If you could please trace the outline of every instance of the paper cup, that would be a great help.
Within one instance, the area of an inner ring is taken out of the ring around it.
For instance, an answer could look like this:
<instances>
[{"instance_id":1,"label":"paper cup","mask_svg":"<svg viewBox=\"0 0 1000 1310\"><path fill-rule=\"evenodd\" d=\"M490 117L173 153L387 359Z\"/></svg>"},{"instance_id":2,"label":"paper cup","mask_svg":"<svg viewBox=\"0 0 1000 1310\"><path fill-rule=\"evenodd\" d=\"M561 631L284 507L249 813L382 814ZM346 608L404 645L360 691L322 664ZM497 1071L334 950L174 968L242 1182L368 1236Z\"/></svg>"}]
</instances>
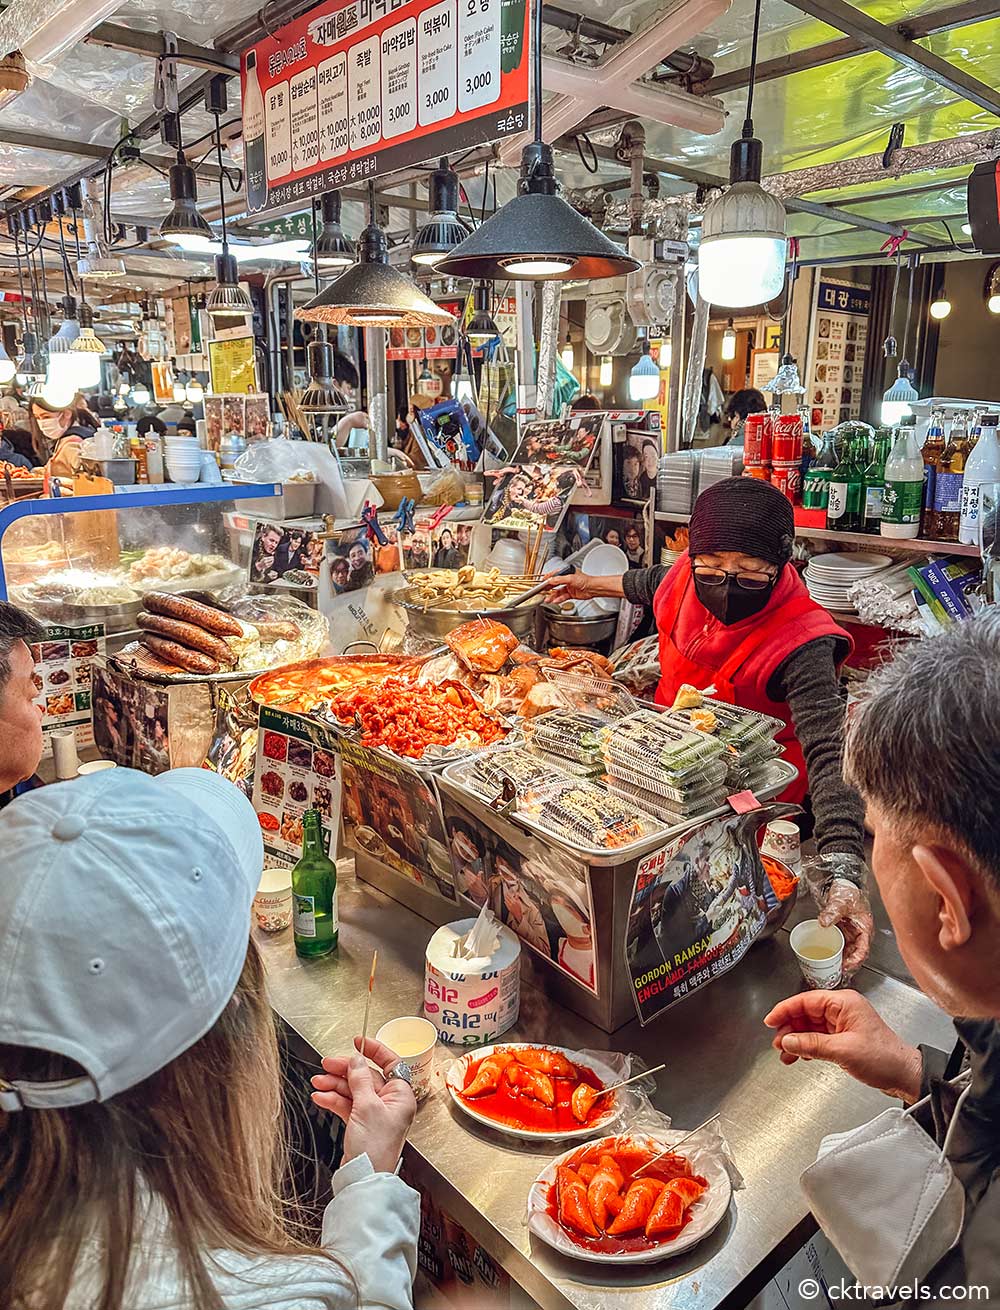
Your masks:
<instances>
[{"instance_id":1,"label":"paper cup","mask_svg":"<svg viewBox=\"0 0 1000 1310\"><path fill-rule=\"evenodd\" d=\"M773 820L767 825L761 848L762 852L773 857L790 866L797 866L801 859L800 833L797 824L787 820Z\"/></svg>"},{"instance_id":2,"label":"paper cup","mask_svg":"<svg viewBox=\"0 0 1000 1310\"><path fill-rule=\"evenodd\" d=\"M77 749L75 728L54 729L51 736L55 773L57 780L68 780L77 777L80 765Z\"/></svg>"},{"instance_id":3,"label":"paper cup","mask_svg":"<svg viewBox=\"0 0 1000 1310\"><path fill-rule=\"evenodd\" d=\"M116 762L109 760L95 760L80 765L77 770L77 776L85 776L105 770L117 767Z\"/></svg>"},{"instance_id":4,"label":"paper cup","mask_svg":"<svg viewBox=\"0 0 1000 1310\"><path fill-rule=\"evenodd\" d=\"M836 926L822 927L816 918L800 922L790 933L790 942L804 980L810 988L825 989L836 988L842 979L843 969L844 936Z\"/></svg>"},{"instance_id":5,"label":"paper cup","mask_svg":"<svg viewBox=\"0 0 1000 1310\"><path fill-rule=\"evenodd\" d=\"M291 870L287 868L264 868L258 889L253 901L253 910L258 927L265 932L275 932L284 930L290 925L292 916L292 901Z\"/></svg>"},{"instance_id":6,"label":"paper cup","mask_svg":"<svg viewBox=\"0 0 1000 1310\"><path fill-rule=\"evenodd\" d=\"M391 1048L412 1070L412 1088L418 1100L422 1099L430 1092L434 1049L438 1036L436 1028L427 1019L405 1016L388 1021L376 1033L376 1039Z\"/></svg>"}]
</instances>

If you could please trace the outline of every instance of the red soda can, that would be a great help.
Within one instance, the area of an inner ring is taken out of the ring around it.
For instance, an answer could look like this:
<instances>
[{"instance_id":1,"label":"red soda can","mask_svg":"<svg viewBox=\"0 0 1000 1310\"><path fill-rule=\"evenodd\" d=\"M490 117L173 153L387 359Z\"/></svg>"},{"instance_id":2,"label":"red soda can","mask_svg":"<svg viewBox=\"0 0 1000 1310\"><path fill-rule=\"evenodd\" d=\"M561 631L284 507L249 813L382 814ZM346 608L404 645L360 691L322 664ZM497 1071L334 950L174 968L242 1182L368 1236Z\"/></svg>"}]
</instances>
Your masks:
<instances>
[{"instance_id":1,"label":"red soda can","mask_svg":"<svg viewBox=\"0 0 1000 1310\"><path fill-rule=\"evenodd\" d=\"M803 448L803 424L801 414L795 413L774 416L772 432L772 459L774 463L790 464L796 462L801 463Z\"/></svg>"},{"instance_id":2,"label":"red soda can","mask_svg":"<svg viewBox=\"0 0 1000 1310\"><path fill-rule=\"evenodd\" d=\"M746 416L744 428L744 464L750 466L763 467L769 465L772 459L772 423L770 413L757 413Z\"/></svg>"},{"instance_id":3,"label":"red soda can","mask_svg":"<svg viewBox=\"0 0 1000 1310\"><path fill-rule=\"evenodd\" d=\"M799 503L802 490L802 480L801 463L797 461L774 461L771 472L771 482L793 505Z\"/></svg>"}]
</instances>

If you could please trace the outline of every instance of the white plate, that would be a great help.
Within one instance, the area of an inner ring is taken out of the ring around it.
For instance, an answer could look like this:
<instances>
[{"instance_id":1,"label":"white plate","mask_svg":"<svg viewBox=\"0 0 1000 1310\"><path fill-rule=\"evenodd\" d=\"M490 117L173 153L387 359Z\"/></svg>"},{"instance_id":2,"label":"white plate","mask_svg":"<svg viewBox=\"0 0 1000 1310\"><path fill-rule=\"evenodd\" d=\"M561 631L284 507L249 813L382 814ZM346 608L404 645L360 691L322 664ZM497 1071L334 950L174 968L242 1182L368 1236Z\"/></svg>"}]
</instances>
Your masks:
<instances>
[{"instance_id":1,"label":"white plate","mask_svg":"<svg viewBox=\"0 0 1000 1310\"><path fill-rule=\"evenodd\" d=\"M890 557L880 554L864 552L841 553L833 553L814 556L810 561L810 567L818 567L823 570L841 574L862 571L873 571L889 566L893 562Z\"/></svg>"},{"instance_id":2,"label":"white plate","mask_svg":"<svg viewBox=\"0 0 1000 1310\"><path fill-rule=\"evenodd\" d=\"M537 1177L529 1192L527 1207L529 1229L544 1242L563 1254L575 1259L604 1264L644 1264L671 1258L689 1249L711 1233L727 1213L732 1191L731 1181L723 1158L706 1147L685 1151L694 1172L706 1178L709 1188L692 1207L692 1217L676 1239L659 1243L647 1250L609 1253L588 1250L566 1235L562 1228L547 1212L550 1187L556 1179L556 1169L579 1151L581 1147L575 1147L550 1162ZM632 1140L661 1151L684 1136L684 1130L667 1130L653 1136L629 1134ZM589 1150L612 1145L625 1138L612 1137L591 1144Z\"/></svg>"},{"instance_id":3,"label":"white plate","mask_svg":"<svg viewBox=\"0 0 1000 1310\"><path fill-rule=\"evenodd\" d=\"M589 576L620 576L629 570L629 560L624 551L613 545L602 543L591 551L580 563L581 572ZM600 597L594 600L604 613L618 612L621 602L618 598Z\"/></svg>"},{"instance_id":4,"label":"white plate","mask_svg":"<svg viewBox=\"0 0 1000 1310\"><path fill-rule=\"evenodd\" d=\"M453 1100L462 1111L478 1122L503 1134L524 1139L556 1141L587 1138L600 1131L605 1131L621 1117L626 1107L626 1102L621 1094L616 1093L612 1104L602 1116L589 1125L561 1132L540 1132L501 1123L485 1114L477 1112L471 1104L460 1095L465 1083L466 1073L471 1064L487 1057L493 1053L521 1049L544 1049L563 1054L574 1064L584 1064L607 1086L621 1081L621 1076L601 1061L582 1058L579 1052L548 1043L501 1043L471 1050L451 1063L446 1072L446 1086Z\"/></svg>"}]
</instances>

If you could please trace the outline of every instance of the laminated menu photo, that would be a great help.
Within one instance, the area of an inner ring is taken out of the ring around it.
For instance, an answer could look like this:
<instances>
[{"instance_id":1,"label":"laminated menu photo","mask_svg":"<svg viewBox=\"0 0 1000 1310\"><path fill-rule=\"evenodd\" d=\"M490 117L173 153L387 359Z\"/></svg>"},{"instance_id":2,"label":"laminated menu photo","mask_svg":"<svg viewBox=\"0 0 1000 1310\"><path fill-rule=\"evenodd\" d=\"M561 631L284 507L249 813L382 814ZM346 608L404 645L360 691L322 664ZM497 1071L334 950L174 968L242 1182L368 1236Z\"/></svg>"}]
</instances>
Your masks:
<instances>
[{"instance_id":1,"label":"laminated menu photo","mask_svg":"<svg viewBox=\"0 0 1000 1310\"><path fill-rule=\"evenodd\" d=\"M338 739L333 731L302 716L261 706L252 802L261 828L266 856L276 865L289 867L298 861L302 851L302 818L307 809L319 810L327 848L338 824L340 810L340 770L337 759ZM333 836L332 845L335 853L337 839Z\"/></svg>"}]
</instances>

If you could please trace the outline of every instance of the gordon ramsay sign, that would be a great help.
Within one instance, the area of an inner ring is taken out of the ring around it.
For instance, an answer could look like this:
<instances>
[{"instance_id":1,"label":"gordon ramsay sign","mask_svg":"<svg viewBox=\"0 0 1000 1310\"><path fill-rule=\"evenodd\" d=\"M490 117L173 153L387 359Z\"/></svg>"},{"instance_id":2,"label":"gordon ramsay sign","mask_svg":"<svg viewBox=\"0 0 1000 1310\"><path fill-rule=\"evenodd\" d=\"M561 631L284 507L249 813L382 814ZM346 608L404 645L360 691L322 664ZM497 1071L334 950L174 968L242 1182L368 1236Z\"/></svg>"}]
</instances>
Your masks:
<instances>
[{"instance_id":1,"label":"gordon ramsay sign","mask_svg":"<svg viewBox=\"0 0 1000 1310\"><path fill-rule=\"evenodd\" d=\"M243 123L248 209L258 212L524 131L528 121L528 0L329 0L248 49L242 66Z\"/></svg>"}]
</instances>

